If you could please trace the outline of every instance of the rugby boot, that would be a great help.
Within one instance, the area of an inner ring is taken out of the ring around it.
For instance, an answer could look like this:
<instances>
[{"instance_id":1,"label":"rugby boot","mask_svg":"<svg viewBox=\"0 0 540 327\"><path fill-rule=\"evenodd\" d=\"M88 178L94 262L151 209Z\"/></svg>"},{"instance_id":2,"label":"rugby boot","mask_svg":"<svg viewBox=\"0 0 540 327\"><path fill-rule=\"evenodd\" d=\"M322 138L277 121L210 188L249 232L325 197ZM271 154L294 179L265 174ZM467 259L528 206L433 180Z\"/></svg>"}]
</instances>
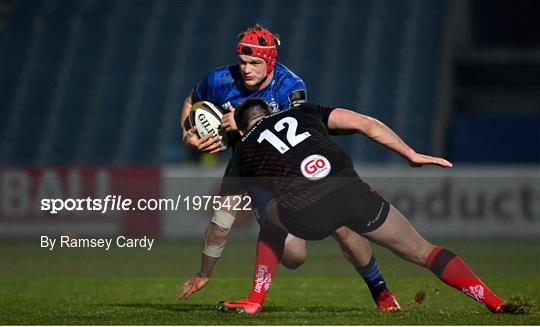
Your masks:
<instances>
[{"instance_id":1,"label":"rugby boot","mask_svg":"<svg viewBox=\"0 0 540 327\"><path fill-rule=\"evenodd\" d=\"M261 304L255 302L251 302L247 299L240 299L235 301L223 301L219 302L216 308L223 312L227 312L231 311L235 312L239 314L248 314L253 315L259 312L262 308Z\"/></svg>"},{"instance_id":2,"label":"rugby boot","mask_svg":"<svg viewBox=\"0 0 540 327\"><path fill-rule=\"evenodd\" d=\"M511 299L510 301L501 303L501 304L494 308L488 306L488 308L491 312L495 313L518 314L526 314L530 312L532 305L528 301L520 299L515 300Z\"/></svg>"},{"instance_id":3,"label":"rugby boot","mask_svg":"<svg viewBox=\"0 0 540 327\"><path fill-rule=\"evenodd\" d=\"M382 312L389 312L401 310L401 308L394 295L390 290L384 290L380 295L376 302L377 302L377 309Z\"/></svg>"}]
</instances>

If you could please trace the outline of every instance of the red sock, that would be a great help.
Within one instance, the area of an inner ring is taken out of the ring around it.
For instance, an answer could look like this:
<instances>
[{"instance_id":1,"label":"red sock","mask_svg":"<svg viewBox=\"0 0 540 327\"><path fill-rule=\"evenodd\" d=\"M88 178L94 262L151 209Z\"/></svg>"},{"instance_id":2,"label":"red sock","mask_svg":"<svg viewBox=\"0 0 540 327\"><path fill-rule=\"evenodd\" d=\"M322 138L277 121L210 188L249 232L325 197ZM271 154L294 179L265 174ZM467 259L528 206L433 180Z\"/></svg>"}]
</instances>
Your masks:
<instances>
[{"instance_id":1,"label":"red sock","mask_svg":"<svg viewBox=\"0 0 540 327\"><path fill-rule=\"evenodd\" d=\"M248 296L249 301L263 304L268 288L269 288L274 274L277 269L283 253L285 239L287 234L273 225L267 224L261 227L261 228L257 245L257 252L255 262L254 280L252 289Z\"/></svg>"},{"instance_id":2,"label":"red sock","mask_svg":"<svg viewBox=\"0 0 540 327\"><path fill-rule=\"evenodd\" d=\"M461 291L467 295L484 304L491 310L495 312L504 301L496 295L478 278L461 258L453 253L440 247L436 247L428 256L425 265L430 270L445 283Z\"/></svg>"}]
</instances>

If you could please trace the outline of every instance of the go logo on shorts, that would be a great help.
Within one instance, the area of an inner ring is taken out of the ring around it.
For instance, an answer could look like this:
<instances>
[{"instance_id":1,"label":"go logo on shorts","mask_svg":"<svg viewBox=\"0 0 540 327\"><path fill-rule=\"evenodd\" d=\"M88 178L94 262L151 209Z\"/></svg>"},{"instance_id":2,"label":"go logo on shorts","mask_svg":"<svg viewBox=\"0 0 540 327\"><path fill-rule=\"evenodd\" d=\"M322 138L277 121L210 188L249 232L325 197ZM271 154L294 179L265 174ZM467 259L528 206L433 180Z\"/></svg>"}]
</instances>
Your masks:
<instances>
[{"instance_id":1,"label":"go logo on shorts","mask_svg":"<svg viewBox=\"0 0 540 327\"><path fill-rule=\"evenodd\" d=\"M321 179L325 177L330 173L331 169L331 164L323 155L313 154L304 159L301 164L300 168L303 176L311 180L317 180Z\"/></svg>"}]
</instances>

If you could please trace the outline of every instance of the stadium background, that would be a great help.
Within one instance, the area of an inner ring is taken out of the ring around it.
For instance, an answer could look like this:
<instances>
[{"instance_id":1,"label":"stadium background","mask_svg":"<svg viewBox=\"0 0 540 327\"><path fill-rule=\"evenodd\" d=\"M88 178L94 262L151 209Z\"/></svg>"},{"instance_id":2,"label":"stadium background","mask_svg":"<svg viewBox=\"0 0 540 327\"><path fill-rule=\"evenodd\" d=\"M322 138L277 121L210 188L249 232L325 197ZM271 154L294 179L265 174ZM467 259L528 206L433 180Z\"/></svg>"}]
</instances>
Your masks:
<instances>
[{"instance_id":1,"label":"stadium background","mask_svg":"<svg viewBox=\"0 0 540 327\"><path fill-rule=\"evenodd\" d=\"M25 294L15 277L76 276L185 277L197 271L200 237L209 219L210 211L115 212L107 214L65 212L54 216L40 210L39 201L44 198L99 197L114 193L134 198L162 198L215 193L229 153L209 157L189 151L181 143L178 119L184 97L209 69L235 63L234 45L237 33L258 22L282 36L278 59L305 80L311 102L354 109L384 121L418 151L440 155L457 164L455 170L411 169L399 157L361 137L335 138L354 159L359 172L391 198L424 234L458 248L479 263L481 273L532 280L533 288L528 294L539 294L540 272L540 27L534 13L540 12L538 1L521 1L509 6L507 1L348 0L334 1L228 1L206 0L180 1L6 0L0 2L0 215L2 298L6 315L15 319L13 294ZM148 235L159 239L154 251L118 250L105 254L100 250L62 250L52 253L39 247L39 235L106 236L117 235ZM246 216L234 233L233 243L215 272L217 276L250 276L257 225ZM355 276L333 242L310 245L310 262L298 272L283 271L284 276ZM377 250L385 274L415 278L419 272ZM500 256L514 260L506 268L498 265Z\"/></svg>"}]
</instances>

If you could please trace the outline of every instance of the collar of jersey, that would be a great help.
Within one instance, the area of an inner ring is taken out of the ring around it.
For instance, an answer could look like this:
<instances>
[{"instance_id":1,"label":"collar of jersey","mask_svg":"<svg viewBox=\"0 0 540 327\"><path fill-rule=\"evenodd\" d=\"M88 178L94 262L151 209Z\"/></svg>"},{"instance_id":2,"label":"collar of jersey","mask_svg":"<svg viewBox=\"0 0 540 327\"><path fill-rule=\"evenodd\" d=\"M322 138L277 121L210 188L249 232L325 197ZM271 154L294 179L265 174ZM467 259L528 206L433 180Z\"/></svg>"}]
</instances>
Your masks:
<instances>
[{"instance_id":1,"label":"collar of jersey","mask_svg":"<svg viewBox=\"0 0 540 327\"><path fill-rule=\"evenodd\" d=\"M260 119L246 134L242 137L241 141L244 142L252 133L263 121L269 118L274 115L268 115L270 116L265 116Z\"/></svg>"},{"instance_id":2,"label":"collar of jersey","mask_svg":"<svg viewBox=\"0 0 540 327\"><path fill-rule=\"evenodd\" d=\"M264 120L268 119L277 115L280 114L287 112L290 110L294 109L293 108L289 108L291 109L288 109L276 112L271 114L267 116L262 117L242 138L241 141L244 142L252 133Z\"/></svg>"}]
</instances>

